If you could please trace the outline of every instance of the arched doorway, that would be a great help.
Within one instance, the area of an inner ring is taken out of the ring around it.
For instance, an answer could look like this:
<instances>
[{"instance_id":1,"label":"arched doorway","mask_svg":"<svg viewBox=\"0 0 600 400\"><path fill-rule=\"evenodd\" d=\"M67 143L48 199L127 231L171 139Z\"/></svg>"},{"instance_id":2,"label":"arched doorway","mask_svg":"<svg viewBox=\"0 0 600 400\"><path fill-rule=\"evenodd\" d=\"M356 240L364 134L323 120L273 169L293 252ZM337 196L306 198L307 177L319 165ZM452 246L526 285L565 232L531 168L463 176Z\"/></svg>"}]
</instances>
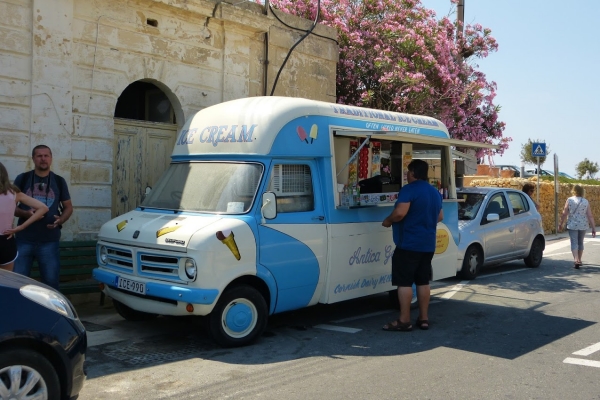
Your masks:
<instances>
[{"instance_id":1,"label":"arched doorway","mask_svg":"<svg viewBox=\"0 0 600 400\"><path fill-rule=\"evenodd\" d=\"M140 204L147 187L153 187L159 178L169 165L171 153L176 139L177 123L173 106L165 92L151 82L137 81L128 86L121 94L115 107L114 132L114 155L112 195L112 218L136 208Z\"/></svg>"}]
</instances>

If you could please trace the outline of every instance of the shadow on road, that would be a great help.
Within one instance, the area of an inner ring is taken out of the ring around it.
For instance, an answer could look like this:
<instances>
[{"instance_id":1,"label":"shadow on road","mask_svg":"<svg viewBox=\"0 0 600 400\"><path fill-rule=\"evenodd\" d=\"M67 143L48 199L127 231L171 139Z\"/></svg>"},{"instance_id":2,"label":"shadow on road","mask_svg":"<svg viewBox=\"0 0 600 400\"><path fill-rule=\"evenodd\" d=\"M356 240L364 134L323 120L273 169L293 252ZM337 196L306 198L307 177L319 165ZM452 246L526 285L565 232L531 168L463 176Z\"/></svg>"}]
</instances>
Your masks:
<instances>
[{"instance_id":1,"label":"shadow on road","mask_svg":"<svg viewBox=\"0 0 600 400\"><path fill-rule=\"evenodd\" d=\"M189 359L211 360L229 364L252 365L275 363L317 356L338 357L358 356L370 357L412 354L445 348L512 360L537 350L589 326L595 322L549 315L540 309L548 304L535 299L532 295L539 293L573 292L594 293L599 291L582 283L581 276L596 277L600 272L600 268L584 268L578 271L565 267L564 261L545 260L541 267L516 274L508 274L475 280L451 299L439 301L431 307L432 328L428 331L398 332L384 332L381 328L384 323L397 318L397 311L391 309L387 293L330 305L319 305L309 308L272 316L265 334L254 346L226 350L217 346L204 333L202 319L193 317L177 318L160 317L156 320L142 323L123 321L127 328L148 331L168 328L168 333L132 340L126 340L88 348L88 378ZM320 329L315 326L345 318L349 319L339 325L361 329L353 334ZM494 273L522 268L522 263L516 263L487 271ZM461 280L451 279L445 282L449 289ZM417 311L412 311L412 319L417 318ZM365 316L352 321L351 316Z\"/></svg>"}]
</instances>

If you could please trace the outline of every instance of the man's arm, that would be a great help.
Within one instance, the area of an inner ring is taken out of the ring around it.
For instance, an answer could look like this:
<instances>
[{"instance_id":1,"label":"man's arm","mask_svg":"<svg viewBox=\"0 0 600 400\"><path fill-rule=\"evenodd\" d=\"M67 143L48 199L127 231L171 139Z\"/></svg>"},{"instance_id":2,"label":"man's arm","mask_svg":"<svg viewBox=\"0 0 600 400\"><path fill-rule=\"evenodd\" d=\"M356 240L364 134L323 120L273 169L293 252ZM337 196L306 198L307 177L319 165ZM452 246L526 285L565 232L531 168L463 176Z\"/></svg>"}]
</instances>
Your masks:
<instances>
[{"instance_id":1,"label":"man's arm","mask_svg":"<svg viewBox=\"0 0 600 400\"><path fill-rule=\"evenodd\" d=\"M51 229L62 225L69 219L73 212L73 208L71 200L64 200L66 201L62 201L63 209L62 215L59 216L57 215L54 216L55 220L53 224L47 226Z\"/></svg>"},{"instance_id":2,"label":"man's arm","mask_svg":"<svg viewBox=\"0 0 600 400\"><path fill-rule=\"evenodd\" d=\"M63 207L63 211L62 214L59 219L60 219L60 225L66 223L71 216L73 212L72 200L67 200L62 202Z\"/></svg>"},{"instance_id":3,"label":"man's arm","mask_svg":"<svg viewBox=\"0 0 600 400\"><path fill-rule=\"evenodd\" d=\"M398 203L397 205L389 216L385 218L382 224L385 227L390 227L393 223L401 221L407 214L410 207L410 202L406 203Z\"/></svg>"},{"instance_id":4,"label":"man's arm","mask_svg":"<svg viewBox=\"0 0 600 400\"><path fill-rule=\"evenodd\" d=\"M438 217L438 221L436 222L441 222L443 220L444 216L443 210L441 209Z\"/></svg>"},{"instance_id":5,"label":"man's arm","mask_svg":"<svg viewBox=\"0 0 600 400\"><path fill-rule=\"evenodd\" d=\"M25 210L21 209L18 207L15 208L14 216L20 218L28 219L30 217L34 214L34 210L30 208L31 209Z\"/></svg>"}]
</instances>

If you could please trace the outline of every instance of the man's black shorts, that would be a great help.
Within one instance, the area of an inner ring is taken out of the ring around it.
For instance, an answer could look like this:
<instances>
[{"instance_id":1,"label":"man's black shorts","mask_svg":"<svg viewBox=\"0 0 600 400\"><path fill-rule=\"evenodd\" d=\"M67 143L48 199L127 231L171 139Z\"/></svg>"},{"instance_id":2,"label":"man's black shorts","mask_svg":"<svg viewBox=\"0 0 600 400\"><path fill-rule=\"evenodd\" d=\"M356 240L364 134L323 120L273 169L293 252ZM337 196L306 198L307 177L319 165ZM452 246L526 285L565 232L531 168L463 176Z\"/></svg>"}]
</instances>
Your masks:
<instances>
[{"instance_id":1,"label":"man's black shorts","mask_svg":"<svg viewBox=\"0 0 600 400\"><path fill-rule=\"evenodd\" d=\"M428 285L431 277L432 267L431 262L435 252L421 252L406 250L396 247L392 259L392 285L402 287L411 287L414 282L417 286Z\"/></svg>"}]
</instances>

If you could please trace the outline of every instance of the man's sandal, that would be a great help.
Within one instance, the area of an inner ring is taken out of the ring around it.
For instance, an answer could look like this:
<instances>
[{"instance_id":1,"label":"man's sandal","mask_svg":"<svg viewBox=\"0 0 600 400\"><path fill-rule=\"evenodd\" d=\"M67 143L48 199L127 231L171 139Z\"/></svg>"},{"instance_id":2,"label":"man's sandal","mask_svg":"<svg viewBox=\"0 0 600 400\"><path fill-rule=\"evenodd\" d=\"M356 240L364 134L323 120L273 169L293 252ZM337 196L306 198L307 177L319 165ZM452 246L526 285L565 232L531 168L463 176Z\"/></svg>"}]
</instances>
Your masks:
<instances>
[{"instance_id":1,"label":"man's sandal","mask_svg":"<svg viewBox=\"0 0 600 400\"><path fill-rule=\"evenodd\" d=\"M404 323L400 322L400 319L390 322L385 325L384 325L382 329L386 331L400 331L404 332L408 331L412 331L413 328L411 323L410 322Z\"/></svg>"},{"instance_id":2,"label":"man's sandal","mask_svg":"<svg viewBox=\"0 0 600 400\"><path fill-rule=\"evenodd\" d=\"M417 319L414 324L422 330L428 330L429 328L429 324L428 320L423 320Z\"/></svg>"}]
</instances>

